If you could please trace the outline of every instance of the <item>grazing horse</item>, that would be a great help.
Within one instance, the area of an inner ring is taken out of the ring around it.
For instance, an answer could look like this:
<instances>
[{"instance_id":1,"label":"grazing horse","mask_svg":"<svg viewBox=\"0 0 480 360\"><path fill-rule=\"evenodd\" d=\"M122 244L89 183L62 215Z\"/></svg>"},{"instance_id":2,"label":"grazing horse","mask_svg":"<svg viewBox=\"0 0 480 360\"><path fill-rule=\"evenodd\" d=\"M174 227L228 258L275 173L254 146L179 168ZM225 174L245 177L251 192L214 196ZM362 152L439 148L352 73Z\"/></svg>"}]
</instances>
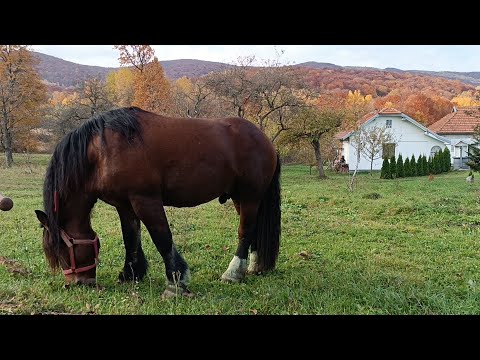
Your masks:
<instances>
[{"instance_id":1,"label":"grazing horse","mask_svg":"<svg viewBox=\"0 0 480 360\"><path fill-rule=\"evenodd\" d=\"M47 261L52 269L62 268L66 283L96 284L96 268L100 246L99 238L91 227L91 211L98 198L115 207L119 215L125 249L125 264L119 276L119 282L144 279L148 265L141 244L140 222L144 223L165 264L167 283L164 296L175 296L181 289L181 294L188 295L189 268L186 262L176 249L163 206L191 207L208 202L216 198L222 203L231 198L240 217L237 251L221 278L226 282L240 282L247 273L259 273L274 269L279 251L280 227L280 160L271 142L254 124L240 118L194 119L165 117L134 107L112 110L95 116L64 137L56 147L46 172L43 191L44 211L35 210L37 217L44 228L43 246ZM249 248L251 258L247 267Z\"/></svg>"}]
</instances>

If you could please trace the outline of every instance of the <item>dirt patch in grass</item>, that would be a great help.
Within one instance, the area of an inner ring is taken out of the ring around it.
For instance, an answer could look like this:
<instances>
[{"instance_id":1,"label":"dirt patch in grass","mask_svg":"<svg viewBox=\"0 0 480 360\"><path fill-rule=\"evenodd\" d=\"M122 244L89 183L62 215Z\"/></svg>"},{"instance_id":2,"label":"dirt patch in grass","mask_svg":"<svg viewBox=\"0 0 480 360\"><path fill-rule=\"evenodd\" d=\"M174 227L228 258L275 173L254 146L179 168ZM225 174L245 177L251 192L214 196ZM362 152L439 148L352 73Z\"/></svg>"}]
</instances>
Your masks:
<instances>
[{"instance_id":1,"label":"dirt patch in grass","mask_svg":"<svg viewBox=\"0 0 480 360\"><path fill-rule=\"evenodd\" d=\"M1 265L5 266L7 270L11 273L19 274L25 276L29 275L30 271L26 270L18 261L11 259L6 258L2 256L0 256L0 265Z\"/></svg>"},{"instance_id":2,"label":"dirt patch in grass","mask_svg":"<svg viewBox=\"0 0 480 360\"><path fill-rule=\"evenodd\" d=\"M21 307L21 306L16 300L15 302L15 298L10 298L12 299L8 299L0 300L0 314L11 314L15 313L17 309Z\"/></svg>"}]
</instances>

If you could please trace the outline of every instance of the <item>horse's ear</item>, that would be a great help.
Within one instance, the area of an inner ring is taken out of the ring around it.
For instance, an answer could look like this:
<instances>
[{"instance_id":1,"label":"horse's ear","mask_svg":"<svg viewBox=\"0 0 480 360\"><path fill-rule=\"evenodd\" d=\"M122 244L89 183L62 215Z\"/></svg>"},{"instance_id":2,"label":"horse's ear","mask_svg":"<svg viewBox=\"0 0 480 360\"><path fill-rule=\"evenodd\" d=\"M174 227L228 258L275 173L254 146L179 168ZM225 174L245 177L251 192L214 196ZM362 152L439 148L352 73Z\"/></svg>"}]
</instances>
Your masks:
<instances>
[{"instance_id":1,"label":"horse's ear","mask_svg":"<svg viewBox=\"0 0 480 360\"><path fill-rule=\"evenodd\" d=\"M46 213L40 210L35 210L36 215L41 224L45 227L48 227L48 217Z\"/></svg>"}]
</instances>

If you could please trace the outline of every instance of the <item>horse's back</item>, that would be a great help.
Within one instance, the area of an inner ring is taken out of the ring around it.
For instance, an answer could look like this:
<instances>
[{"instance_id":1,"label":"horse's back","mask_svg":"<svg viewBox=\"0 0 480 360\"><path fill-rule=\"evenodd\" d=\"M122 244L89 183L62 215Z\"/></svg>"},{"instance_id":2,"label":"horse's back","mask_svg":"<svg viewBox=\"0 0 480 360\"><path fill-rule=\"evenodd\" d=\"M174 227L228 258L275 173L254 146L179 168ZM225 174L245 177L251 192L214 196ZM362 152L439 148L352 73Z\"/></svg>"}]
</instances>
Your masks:
<instances>
[{"instance_id":1,"label":"horse's back","mask_svg":"<svg viewBox=\"0 0 480 360\"><path fill-rule=\"evenodd\" d=\"M112 131L106 131L106 146L97 159L97 177L96 184L100 192L110 191L110 196L116 193L144 192L161 195L166 205L181 206L194 206L211 200L225 193L237 193L240 188L261 189L268 185L276 165L275 151L269 139L253 124L246 120L239 118L203 119L188 119L166 117L146 112L137 116L143 132L130 146L121 135Z\"/></svg>"}]
</instances>

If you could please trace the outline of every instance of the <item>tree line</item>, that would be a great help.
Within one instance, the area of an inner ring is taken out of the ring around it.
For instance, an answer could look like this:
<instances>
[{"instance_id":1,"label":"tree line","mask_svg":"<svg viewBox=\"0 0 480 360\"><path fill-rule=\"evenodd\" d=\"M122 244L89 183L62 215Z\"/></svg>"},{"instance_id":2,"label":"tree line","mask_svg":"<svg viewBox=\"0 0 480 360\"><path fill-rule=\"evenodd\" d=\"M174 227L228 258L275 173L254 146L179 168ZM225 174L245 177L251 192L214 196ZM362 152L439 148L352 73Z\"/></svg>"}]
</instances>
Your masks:
<instances>
[{"instance_id":1,"label":"tree line","mask_svg":"<svg viewBox=\"0 0 480 360\"><path fill-rule=\"evenodd\" d=\"M94 78L85 81L72 91L58 91L48 94L46 87L34 69L35 62L27 46L13 45L0 45L0 112L1 126L0 141L5 153L5 166L13 165L13 151L38 151L40 145L47 146L42 150L49 151L66 134L97 113L118 107L135 106L164 115L188 118L238 116L255 123L277 146L283 157L317 164L320 177L324 177L323 165L326 160L332 163L336 155L336 140L333 136L340 130L355 127L358 119L374 109L384 97L379 97L377 92L373 95L354 90L341 93L319 86L312 85L312 77L305 76L305 69L282 64L282 52L278 52L275 59L259 60L252 56L238 58L234 66L194 79L183 77L173 82L168 80L160 63L150 45L119 45L113 47L118 51L121 68L110 73L105 81ZM381 106L398 106L393 101L386 101ZM390 100L396 100L390 92ZM464 88L459 87L460 95Z\"/></svg>"}]
</instances>

